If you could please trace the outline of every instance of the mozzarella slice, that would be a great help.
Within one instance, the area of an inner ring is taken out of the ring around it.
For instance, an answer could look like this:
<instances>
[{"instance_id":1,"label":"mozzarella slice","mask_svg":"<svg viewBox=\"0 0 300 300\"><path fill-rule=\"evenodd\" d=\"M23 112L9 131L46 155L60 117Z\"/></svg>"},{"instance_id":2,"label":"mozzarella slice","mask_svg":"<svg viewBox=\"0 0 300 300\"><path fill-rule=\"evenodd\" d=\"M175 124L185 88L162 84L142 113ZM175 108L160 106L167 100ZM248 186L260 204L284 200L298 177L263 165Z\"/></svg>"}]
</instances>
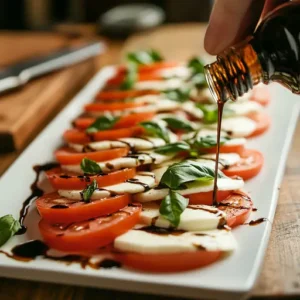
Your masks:
<instances>
[{"instance_id":1,"label":"mozzarella slice","mask_svg":"<svg viewBox=\"0 0 300 300\"><path fill-rule=\"evenodd\" d=\"M189 78L191 76L191 72L190 69L184 66L177 66L177 67L162 69L162 70L158 72L162 77L167 78L176 77L180 78L185 79Z\"/></svg>"},{"instance_id":2,"label":"mozzarella slice","mask_svg":"<svg viewBox=\"0 0 300 300\"><path fill-rule=\"evenodd\" d=\"M182 104L181 109L182 109L187 113L191 115L197 119L202 119L204 115L202 111L198 108L196 106L194 102L190 101L187 101Z\"/></svg>"},{"instance_id":3,"label":"mozzarella slice","mask_svg":"<svg viewBox=\"0 0 300 300\"><path fill-rule=\"evenodd\" d=\"M238 116L240 117L224 118L222 121L222 130L227 132L231 137L246 137L248 136L255 131L256 127L256 122L248 118L243 116ZM213 127L211 128L217 128L217 124L213 124L209 126Z\"/></svg>"},{"instance_id":4,"label":"mozzarella slice","mask_svg":"<svg viewBox=\"0 0 300 300\"><path fill-rule=\"evenodd\" d=\"M170 78L172 79L162 80L157 80L143 81L139 81L135 83L134 88L138 90L159 90L159 91L175 89L180 88L183 84L183 83L182 79L176 78Z\"/></svg>"},{"instance_id":5,"label":"mozzarella slice","mask_svg":"<svg viewBox=\"0 0 300 300\"><path fill-rule=\"evenodd\" d=\"M125 168L131 168L147 164L160 164L165 161L169 160L173 158L175 154L165 155L153 152L154 153L148 152L150 153L144 152L146 153L140 153L134 154L124 157L114 159L109 161L99 162L97 163L101 169L103 173L108 173ZM79 174L83 174L80 165L61 165L62 170L69 172L74 172Z\"/></svg>"},{"instance_id":6,"label":"mozzarella slice","mask_svg":"<svg viewBox=\"0 0 300 300\"><path fill-rule=\"evenodd\" d=\"M114 246L118 250L126 252L132 252L144 254L172 253L189 252L194 252L199 250L216 251L232 251L237 248L237 244L231 232L224 230L199 231L193 232L174 233L167 234L165 233L161 234L148 232L144 230L129 230L129 231L115 239Z\"/></svg>"},{"instance_id":7,"label":"mozzarella slice","mask_svg":"<svg viewBox=\"0 0 300 300\"><path fill-rule=\"evenodd\" d=\"M203 205L189 205L183 212L180 216L180 224L175 228L182 230L191 231L218 229L226 223L225 218L226 214L222 211L217 208L211 206ZM140 223L150 226L151 225L155 225L156 227L167 228L171 228L172 224L166 219L160 215L159 208L159 204L151 202L143 205L143 210L140 215Z\"/></svg>"},{"instance_id":8,"label":"mozzarella slice","mask_svg":"<svg viewBox=\"0 0 300 300\"><path fill-rule=\"evenodd\" d=\"M98 189L94 191L91 197L92 200L102 199L111 196L111 195L128 193L131 194L142 192L155 186L155 177L153 173L147 172L141 172L133 178L123 183L118 184L104 187ZM58 190L59 195L66 198L76 200L82 200L82 190Z\"/></svg>"},{"instance_id":9,"label":"mozzarella slice","mask_svg":"<svg viewBox=\"0 0 300 300\"><path fill-rule=\"evenodd\" d=\"M134 201L143 202L141 203L147 202L161 200L168 195L169 191L167 188L155 188L148 191L136 194L133 198ZM188 188L183 190L177 190L177 192L184 196L185 195L195 194L205 192L209 192L213 191L214 185L214 180L204 185L199 184L195 183L186 184ZM218 178L218 190L222 191L238 190L244 188L244 181L241 179L222 178ZM157 179L158 182L158 178Z\"/></svg>"},{"instance_id":10,"label":"mozzarella slice","mask_svg":"<svg viewBox=\"0 0 300 300\"><path fill-rule=\"evenodd\" d=\"M237 101L236 102L232 102L227 104L227 109L229 109L233 111L234 115L243 116L244 116L251 113L261 112L263 109L262 105L259 104L259 103L252 101L241 102Z\"/></svg>"}]
</instances>

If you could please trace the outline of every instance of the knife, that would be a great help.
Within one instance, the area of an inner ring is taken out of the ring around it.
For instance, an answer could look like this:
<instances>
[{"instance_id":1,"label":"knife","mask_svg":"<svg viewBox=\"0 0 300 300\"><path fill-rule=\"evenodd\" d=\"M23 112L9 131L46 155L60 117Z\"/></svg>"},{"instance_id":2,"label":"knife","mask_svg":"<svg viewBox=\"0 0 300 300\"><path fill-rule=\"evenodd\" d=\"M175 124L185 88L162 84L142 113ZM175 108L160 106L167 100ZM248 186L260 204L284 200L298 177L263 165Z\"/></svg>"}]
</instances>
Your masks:
<instances>
[{"instance_id":1,"label":"knife","mask_svg":"<svg viewBox=\"0 0 300 300\"><path fill-rule=\"evenodd\" d=\"M19 87L26 84L30 80L37 77L62 68L82 61L97 55L105 50L105 45L101 42L95 41L80 46L64 48L50 54L27 60L9 66L0 70L0 93Z\"/></svg>"}]
</instances>

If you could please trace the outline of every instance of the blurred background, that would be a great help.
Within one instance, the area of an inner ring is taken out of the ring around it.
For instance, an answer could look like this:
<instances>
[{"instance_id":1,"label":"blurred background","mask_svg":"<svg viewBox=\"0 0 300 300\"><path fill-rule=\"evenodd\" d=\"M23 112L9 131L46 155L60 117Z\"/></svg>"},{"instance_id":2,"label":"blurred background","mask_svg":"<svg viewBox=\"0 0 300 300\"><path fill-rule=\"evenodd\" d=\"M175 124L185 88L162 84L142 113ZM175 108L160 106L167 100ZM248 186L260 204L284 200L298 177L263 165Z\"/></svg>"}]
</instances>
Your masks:
<instances>
[{"instance_id":1,"label":"blurred background","mask_svg":"<svg viewBox=\"0 0 300 300\"><path fill-rule=\"evenodd\" d=\"M165 23L184 22L204 22L208 20L211 7L213 1L211 0L121 0L0 0L0 29L24 30L28 29L39 30L48 30L58 23L90 23L97 22L99 16L116 6L124 4L141 3L148 3L156 5L162 9L165 13Z\"/></svg>"}]
</instances>

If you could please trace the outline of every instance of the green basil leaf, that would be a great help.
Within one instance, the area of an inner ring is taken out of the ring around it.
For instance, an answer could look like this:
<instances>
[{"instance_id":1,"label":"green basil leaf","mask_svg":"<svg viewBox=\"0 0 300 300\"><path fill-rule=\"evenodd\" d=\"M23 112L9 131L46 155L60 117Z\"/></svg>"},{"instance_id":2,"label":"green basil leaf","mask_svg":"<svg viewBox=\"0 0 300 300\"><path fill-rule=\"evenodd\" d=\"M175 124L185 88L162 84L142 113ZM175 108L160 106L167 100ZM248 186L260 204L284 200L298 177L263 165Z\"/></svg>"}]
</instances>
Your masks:
<instances>
[{"instance_id":1,"label":"green basil leaf","mask_svg":"<svg viewBox=\"0 0 300 300\"><path fill-rule=\"evenodd\" d=\"M182 189L186 188L185 184L191 182L196 181L200 181L202 177L206 180L211 179L212 181L215 177L215 172L212 168L202 165L201 163L189 160L187 160L171 165L166 171L163 175L160 182L161 185L169 187L171 189ZM220 170L216 176L220 177L227 178L226 177Z\"/></svg>"},{"instance_id":2,"label":"green basil leaf","mask_svg":"<svg viewBox=\"0 0 300 300\"><path fill-rule=\"evenodd\" d=\"M91 184L87 185L87 186L81 193L82 197L84 202L90 202L90 199L96 189L98 189L98 185L96 180L94 179Z\"/></svg>"},{"instance_id":3,"label":"green basil leaf","mask_svg":"<svg viewBox=\"0 0 300 300\"><path fill-rule=\"evenodd\" d=\"M153 122L147 121L148 122L143 122L139 124L145 129L147 135L151 135L150 136L162 138L166 143L169 143L170 141L168 130L164 127L159 125L159 124Z\"/></svg>"},{"instance_id":4,"label":"green basil leaf","mask_svg":"<svg viewBox=\"0 0 300 300\"><path fill-rule=\"evenodd\" d=\"M168 127L172 130L181 130L187 132L192 131L194 130L189 121L179 119L168 117L162 119L167 123Z\"/></svg>"},{"instance_id":5,"label":"green basil leaf","mask_svg":"<svg viewBox=\"0 0 300 300\"><path fill-rule=\"evenodd\" d=\"M196 138L193 144L193 146L195 146L201 148L209 148L213 147L217 145L217 136L207 135L209 136L207 136ZM226 141L230 140L230 138L221 136L220 139L220 145L223 145Z\"/></svg>"},{"instance_id":6,"label":"green basil leaf","mask_svg":"<svg viewBox=\"0 0 300 300\"><path fill-rule=\"evenodd\" d=\"M200 59L202 58L196 57L192 58L188 63L188 67L191 69L193 74L197 74L200 73L204 74L204 62Z\"/></svg>"},{"instance_id":7,"label":"green basil leaf","mask_svg":"<svg viewBox=\"0 0 300 300\"><path fill-rule=\"evenodd\" d=\"M160 214L166 219L174 226L176 227L179 225L180 221L180 216L187 206L189 201L184 197L180 194L174 191L170 190L169 194L162 200L160 207Z\"/></svg>"},{"instance_id":8,"label":"green basil leaf","mask_svg":"<svg viewBox=\"0 0 300 300\"><path fill-rule=\"evenodd\" d=\"M151 64L155 62L158 62L163 60L163 58L160 54L160 53L155 50L151 49L149 50L132 52L127 54L127 61L139 65L144 65Z\"/></svg>"},{"instance_id":9,"label":"green basil leaf","mask_svg":"<svg viewBox=\"0 0 300 300\"><path fill-rule=\"evenodd\" d=\"M15 220L12 215L6 215L0 218L0 246L4 245L20 228L21 230L21 226L18 220Z\"/></svg>"},{"instance_id":10,"label":"green basil leaf","mask_svg":"<svg viewBox=\"0 0 300 300\"><path fill-rule=\"evenodd\" d=\"M128 63L126 74L124 79L121 85L120 84L120 89L123 90L128 90L133 88L138 77L137 69L137 65L132 63L130 63L129 65Z\"/></svg>"},{"instance_id":11,"label":"green basil leaf","mask_svg":"<svg viewBox=\"0 0 300 300\"><path fill-rule=\"evenodd\" d=\"M95 175L103 173L99 165L94 161L87 158L83 158L80 165L81 169L84 173L84 174L91 175Z\"/></svg>"},{"instance_id":12,"label":"green basil leaf","mask_svg":"<svg viewBox=\"0 0 300 300\"><path fill-rule=\"evenodd\" d=\"M111 129L119 119L119 117L115 117L111 115L103 115L105 116L101 116L95 120L95 122L90 125L86 130L87 133L94 133L98 131Z\"/></svg>"},{"instance_id":13,"label":"green basil leaf","mask_svg":"<svg viewBox=\"0 0 300 300\"><path fill-rule=\"evenodd\" d=\"M218 120L218 109L211 109L209 108L204 104L197 103L196 106L198 108L202 111L204 116L203 117L203 121L205 124L209 124L216 123Z\"/></svg>"},{"instance_id":14,"label":"green basil leaf","mask_svg":"<svg viewBox=\"0 0 300 300\"><path fill-rule=\"evenodd\" d=\"M189 99L191 91L191 88L177 88L179 89L169 90L163 91L163 94L170 100L175 101L180 103L184 102Z\"/></svg>"},{"instance_id":15,"label":"green basil leaf","mask_svg":"<svg viewBox=\"0 0 300 300\"><path fill-rule=\"evenodd\" d=\"M190 151L190 145L184 142L175 142L177 143L167 144L166 145L156 148L154 151L157 153L164 154L175 153L183 151Z\"/></svg>"}]
</instances>

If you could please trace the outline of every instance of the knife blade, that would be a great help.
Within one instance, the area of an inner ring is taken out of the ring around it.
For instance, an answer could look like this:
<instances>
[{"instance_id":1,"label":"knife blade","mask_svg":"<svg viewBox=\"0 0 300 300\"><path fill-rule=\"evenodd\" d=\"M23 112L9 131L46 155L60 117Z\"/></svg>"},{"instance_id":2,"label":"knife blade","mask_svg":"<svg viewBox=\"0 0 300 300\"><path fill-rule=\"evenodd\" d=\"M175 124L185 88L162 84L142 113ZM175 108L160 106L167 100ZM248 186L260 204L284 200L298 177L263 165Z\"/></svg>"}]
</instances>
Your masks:
<instances>
[{"instance_id":1,"label":"knife blade","mask_svg":"<svg viewBox=\"0 0 300 300\"><path fill-rule=\"evenodd\" d=\"M43 56L26 60L7 67L0 70L0 93L19 87L26 84L30 80L37 77L62 68L82 61L97 55L105 50L105 46L102 42L96 41L75 47L67 47Z\"/></svg>"}]
</instances>

